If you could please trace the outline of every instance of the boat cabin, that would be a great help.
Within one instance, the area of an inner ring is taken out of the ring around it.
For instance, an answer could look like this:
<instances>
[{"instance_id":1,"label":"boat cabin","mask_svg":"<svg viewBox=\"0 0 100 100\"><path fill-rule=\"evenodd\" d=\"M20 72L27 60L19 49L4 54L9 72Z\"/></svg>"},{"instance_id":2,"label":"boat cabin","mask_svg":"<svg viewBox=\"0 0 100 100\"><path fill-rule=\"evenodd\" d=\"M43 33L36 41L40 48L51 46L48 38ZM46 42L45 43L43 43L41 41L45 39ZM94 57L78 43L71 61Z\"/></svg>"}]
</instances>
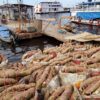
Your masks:
<instances>
[{"instance_id":1,"label":"boat cabin","mask_svg":"<svg viewBox=\"0 0 100 100\"><path fill-rule=\"evenodd\" d=\"M60 2L54 1L55 2L51 1L46 1L48 2L40 2L39 4L35 5L35 13L44 13L55 12L59 12L64 11L64 9Z\"/></svg>"},{"instance_id":2,"label":"boat cabin","mask_svg":"<svg viewBox=\"0 0 100 100\"><path fill-rule=\"evenodd\" d=\"M20 14L23 16L25 16L29 19L33 19L33 17L34 7L30 5L24 4L3 4L5 5L1 5L0 8L0 15L2 19L2 16L7 16L5 17L9 20L18 20Z\"/></svg>"},{"instance_id":3,"label":"boat cabin","mask_svg":"<svg viewBox=\"0 0 100 100\"><path fill-rule=\"evenodd\" d=\"M100 11L100 1L98 0L93 0L95 1L91 0L88 0L88 2L84 2L80 3L77 5L76 6L74 9L74 10L79 11L77 10L82 11Z\"/></svg>"}]
</instances>

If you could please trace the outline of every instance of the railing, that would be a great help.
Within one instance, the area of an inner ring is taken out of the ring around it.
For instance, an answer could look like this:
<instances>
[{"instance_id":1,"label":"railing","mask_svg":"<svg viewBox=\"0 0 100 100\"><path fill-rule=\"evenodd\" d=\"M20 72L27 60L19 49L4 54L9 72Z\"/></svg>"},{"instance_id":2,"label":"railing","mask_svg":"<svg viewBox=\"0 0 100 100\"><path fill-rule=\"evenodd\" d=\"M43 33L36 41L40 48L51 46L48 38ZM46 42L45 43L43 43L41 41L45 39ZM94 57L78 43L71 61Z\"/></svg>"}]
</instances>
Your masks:
<instances>
[{"instance_id":1,"label":"railing","mask_svg":"<svg viewBox=\"0 0 100 100\"><path fill-rule=\"evenodd\" d=\"M71 11L100 11L100 7L89 7L85 8L76 9L78 8L72 8Z\"/></svg>"}]
</instances>

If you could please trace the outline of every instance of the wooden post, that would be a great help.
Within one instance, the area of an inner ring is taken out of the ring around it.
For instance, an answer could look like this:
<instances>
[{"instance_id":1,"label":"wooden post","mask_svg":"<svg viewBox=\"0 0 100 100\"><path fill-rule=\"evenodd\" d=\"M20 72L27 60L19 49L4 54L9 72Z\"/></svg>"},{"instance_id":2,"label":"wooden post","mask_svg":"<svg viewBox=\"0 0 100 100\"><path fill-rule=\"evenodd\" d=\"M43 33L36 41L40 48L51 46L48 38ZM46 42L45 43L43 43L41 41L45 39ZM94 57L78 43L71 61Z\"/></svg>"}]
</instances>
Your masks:
<instances>
[{"instance_id":1,"label":"wooden post","mask_svg":"<svg viewBox=\"0 0 100 100\"><path fill-rule=\"evenodd\" d=\"M2 16L3 14L3 7L2 9Z\"/></svg>"},{"instance_id":2,"label":"wooden post","mask_svg":"<svg viewBox=\"0 0 100 100\"><path fill-rule=\"evenodd\" d=\"M58 23L58 27L60 30L61 27L61 17Z\"/></svg>"},{"instance_id":3,"label":"wooden post","mask_svg":"<svg viewBox=\"0 0 100 100\"><path fill-rule=\"evenodd\" d=\"M33 6L31 9L32 19L33 21Z\"/></svg>"},{"instance_id":4,"label":"wooden post","mask_svg":"<svg viewBox=\"0 0 100 100\"><path fill-rule=\"evenodd\" d=\"M36 26L34 26L37 30L38 32L42 32L42 20L34 20L34 25Z\"/></svg>"}]
</instances>

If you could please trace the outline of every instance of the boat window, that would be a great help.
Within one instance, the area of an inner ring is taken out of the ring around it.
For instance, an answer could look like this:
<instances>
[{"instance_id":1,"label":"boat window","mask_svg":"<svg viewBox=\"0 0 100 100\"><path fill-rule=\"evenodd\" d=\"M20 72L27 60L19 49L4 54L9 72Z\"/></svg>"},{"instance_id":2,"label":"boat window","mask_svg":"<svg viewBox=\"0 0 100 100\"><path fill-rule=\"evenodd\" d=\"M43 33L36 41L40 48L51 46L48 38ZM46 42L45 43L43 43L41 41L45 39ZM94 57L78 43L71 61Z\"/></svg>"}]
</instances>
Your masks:
<instances>
[{"instance_id":1,"label":"boat window","mask_svg":"<svg viewBox=\"0 0 100 100\"><path fill-rule=\"evenodd\" d=\"M54 11L57 11L57 8L54 8Z\"/></svg>"}]
</instances>

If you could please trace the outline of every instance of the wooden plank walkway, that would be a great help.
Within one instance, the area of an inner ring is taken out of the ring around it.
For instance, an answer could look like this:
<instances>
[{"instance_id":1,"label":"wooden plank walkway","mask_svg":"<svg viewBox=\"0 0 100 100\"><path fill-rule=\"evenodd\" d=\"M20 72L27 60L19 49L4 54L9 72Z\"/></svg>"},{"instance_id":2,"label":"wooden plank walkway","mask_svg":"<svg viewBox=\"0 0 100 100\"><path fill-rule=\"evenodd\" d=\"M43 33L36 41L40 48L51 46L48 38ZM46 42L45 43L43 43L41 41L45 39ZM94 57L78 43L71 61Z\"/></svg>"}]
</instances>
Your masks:
<instances>
[{"instance_id":1,"label":"wooden plank walkway","mask_svg":"<svg viewBox=\"0 0 100 100\"><path fill-rule=\"evenodd\" d=\"M73 23L86 25L97 26L99 27L100 26L100 22L99 21L99 25L97 21L93 21L93 23L89 23L89 20L81 20L81 22L80 22L77 20L71 20Z\"/></svg>"}]
</instances>

